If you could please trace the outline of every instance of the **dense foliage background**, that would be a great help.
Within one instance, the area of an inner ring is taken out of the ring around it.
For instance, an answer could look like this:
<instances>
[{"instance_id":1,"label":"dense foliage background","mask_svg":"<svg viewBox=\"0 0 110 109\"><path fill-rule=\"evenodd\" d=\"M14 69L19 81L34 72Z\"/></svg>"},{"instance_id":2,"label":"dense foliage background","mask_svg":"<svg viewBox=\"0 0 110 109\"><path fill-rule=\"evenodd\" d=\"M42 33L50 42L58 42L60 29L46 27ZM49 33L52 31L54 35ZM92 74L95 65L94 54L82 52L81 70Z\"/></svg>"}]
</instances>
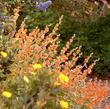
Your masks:
<instances>
[{"instance_id":1,"label":"dense foliage background","mask_svg":"<svg viewBox=\"0 0 110 109\"><path fill-rule=\"evenodd\" d=\"M101 75L104 79L104 76L109 77L110 73L110 21L110 6L108 1L104 0L0 0L0 105L0 109L98 109L110 109L109 96L109 81L100 79L96 77Z\"/></svg>"},{"instance_id":2,"label":"dense foliage background","mask_svg":"<svg viewBox=\"0 0 110 109\"><path fill-rule=\"evenodd\" d=\"M29 32L32 28L38 27L43 28L46 24L50 26L50 28L53 28L58 18L62 13L64 16L63 22L59 30L59 32L61 35L61 39L63 39L62 44L66 44L64 43L74 34L76 34L76 44L73 44L73 46L82 45L82 50L85 55L90 53L93 52L94 54L93 58L100 58L100 60L97 65L94 69L95 74L101 75L105 75L108 74L109 76L110 68L110 45L109 41L110 37L109 33L110 29L109 28L110 24L109 19L110 21L110 11L106 5L104 5L104 3L99 0L99 2L94 0L68 0L55 0L51 1L53 2L51 6L45 11L39 11L36 7L36 2L40 3L40 0L23 0L25 1L19 0L1 0L1 6L6 8L3 9L1 8L4 14L8 16L13 14L13 8L19 5L21 9L20 14L17 21L16 29L19 29L21 23L25 18L26 25L26 29L27 27ZM12 26L4 31L6 35L10 30L14 29L14 27ZM7 24L5 22L5 28ZM43 0L41 1L45 1L47 0ZM7 22L9 21L4 21ZM31 23L34 22L36 23Z\"/></svg>"}]
</instances>

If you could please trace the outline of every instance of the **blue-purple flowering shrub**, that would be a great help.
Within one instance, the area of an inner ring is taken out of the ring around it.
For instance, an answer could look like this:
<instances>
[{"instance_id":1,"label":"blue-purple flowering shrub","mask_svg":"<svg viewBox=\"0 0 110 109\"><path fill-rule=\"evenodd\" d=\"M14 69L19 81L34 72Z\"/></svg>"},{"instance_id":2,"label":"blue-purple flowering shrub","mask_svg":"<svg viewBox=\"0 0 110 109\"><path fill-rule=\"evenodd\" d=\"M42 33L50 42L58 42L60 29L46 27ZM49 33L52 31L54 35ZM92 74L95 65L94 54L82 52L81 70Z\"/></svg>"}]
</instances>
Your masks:
<instances>
[{"instance_id":1,"label":"blue-purple flowering shrub","mask_svg":"<svg viewBox=\"0 0 110 109\"><path fill-rule=\"evenodd\" d=\"M36 8L41 11L46 11L48 7L53 3L51 2L53 1L49 0L45 2L41 2L37 4L36 3Z\"/></svg>"},{"instance_id":2,"label":"blue-purple flowering shrub","mask_svg":"<svg viewBox=\"0 0 110 109\"><path fill-rule=\"evenodd\" d=\"M55 13L54 15L53 12L50 8L52 7L49 5L52 5L52 1L50 0L16 0L18 1L14 0L6 0L2 1L2 3L3 5L6 1L7 5L7 10L5 11L8 11L10 16L13 15L14 12L13 11L14 8L19 7L20 7L20 12L19 10L20 17L19 15L16 25L17 23L16 27L17 31L19 29L21 24L24 19L26 19L26 28L27 26L28 30L32 30L31 29L36 27L37 26L43 27L47 24L53 23L58 17ZM48 9L48 11L46 11L46 13L45 14L40 11L44 11ZM53 17L50 16L55 16ZM33 22L35 23L32 23Z\"/></svg>"}]
</instances>

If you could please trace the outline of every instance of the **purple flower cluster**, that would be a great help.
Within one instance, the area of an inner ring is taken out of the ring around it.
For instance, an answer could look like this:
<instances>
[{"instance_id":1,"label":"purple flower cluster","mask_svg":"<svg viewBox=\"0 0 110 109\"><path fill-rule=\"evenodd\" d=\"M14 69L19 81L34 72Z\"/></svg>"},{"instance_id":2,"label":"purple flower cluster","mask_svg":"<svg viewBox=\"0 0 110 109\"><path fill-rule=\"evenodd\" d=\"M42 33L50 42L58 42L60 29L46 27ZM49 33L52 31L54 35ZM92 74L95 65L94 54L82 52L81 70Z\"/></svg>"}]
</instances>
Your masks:
<instances>
[{"instance_id":1,"label":"purple flower cluster","mask_svg":"<svg viewBox=\"0 0 110 109\"><path fill-rule=\"evenodd\" d=\"M52 3L52 2L53 1L49 0L45 2L40 2L40 3L36 5L36 8L41 11L45 11Z\"/></svg>"}]
</instances>

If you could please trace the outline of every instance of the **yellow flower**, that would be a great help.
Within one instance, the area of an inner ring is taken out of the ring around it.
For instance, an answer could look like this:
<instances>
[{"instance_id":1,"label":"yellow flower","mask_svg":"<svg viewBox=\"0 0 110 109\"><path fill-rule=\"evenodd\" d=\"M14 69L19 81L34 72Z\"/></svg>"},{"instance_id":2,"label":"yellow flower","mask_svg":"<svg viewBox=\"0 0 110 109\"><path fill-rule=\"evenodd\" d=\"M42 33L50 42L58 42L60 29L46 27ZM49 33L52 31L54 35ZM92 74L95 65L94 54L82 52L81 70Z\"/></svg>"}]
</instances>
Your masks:
<instances>
[{"instance_id":1,"label":"yellow flower","mask_svg":"<svg viewBox=\"0 0 110 109\"><path fill-rule=\"evenodd\" d=\"M29 81L28 77L24 76L23 79L26 83L29 83Z\"/></svg>"},{"instance_id":2,"label":"yellow flower","mask_svg":"<svg viewBox=\"0 0 110 109\"><path fill-rule=\"evenodd\" d=\"M5 52L1 51L0 53L4 58L8 56L9 55Z\"/></svg>"},{"instance_id":3,"label":"yellow flower","mask_svg":"<svg viewBox=\"0 0 110 109\"><path fill-rule=\"evenodd\" d=\"M35 69L33 70L40 69L42 68L42 65L40 64L34 64L32 67Z\"/></svg>"},{"instance_id":4,"label":"yellow flower","mask_svg":"<svg viewBox=\"0 0 110 109\"><path fill-rule=\"evenodd\" d=\"M2 95L7 98L11 98L12 97L12 93L7 91L3 91Z\"/></svg>"},{"instance_id":5,"label":"yellow flower","mask_svg":"<svg viewBox=\"0 0 110 109\"><path fill-rule=\"evenodd\" d=\"M69 103L63 100L61 100L60 103L61 107L67 109L69 105L67 104Z\"/></svg>"},{"instance_id":6,"label":"yellow flower","mask_svg":"<svg viewBox=\"0 0 110 109\"><path fill-rule=\"evenodd\" d=\"M65 83L69 82L69 80L68 76L65 75L61 73L59 76L59 79L61 83Z\"/></svg>"}]
</instances>

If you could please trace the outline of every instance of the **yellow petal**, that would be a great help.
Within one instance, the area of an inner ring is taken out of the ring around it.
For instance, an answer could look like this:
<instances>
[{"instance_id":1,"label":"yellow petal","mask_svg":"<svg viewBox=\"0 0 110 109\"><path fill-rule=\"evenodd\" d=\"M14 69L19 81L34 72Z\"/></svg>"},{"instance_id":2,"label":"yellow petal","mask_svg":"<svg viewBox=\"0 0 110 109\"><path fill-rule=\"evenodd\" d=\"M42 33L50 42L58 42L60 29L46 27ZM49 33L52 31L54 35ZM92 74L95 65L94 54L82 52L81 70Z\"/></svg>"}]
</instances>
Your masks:
<instances>
[{"instance_id":1,"label":"yellow petal","mask_svg":"<svg viewBox=\"0 0 110 109\"><path fill-rule=\"evenodd\" d=\"M3 91L2 95L7 98L11 98L12 97L12 93L11 93L7 91Z\"/></svg>"},{"instance_id":2,"label":"yellow petal","mask_svg":"<svg viewBox=\"0 0 110 109\"><path fill-rule=\"evenodd\" d=\"M29 81L28 77L24 76L23 78L26 83L29 83Z\"/></svg>"},{"instance_id":3,"label":"yellow petal","mask_svg":"<svg viewBox=\"0 0 110 109\"><path fill-rule=\"evenodd\" d=\"M68 107L68 102L67 102L63 100L61 100L60 103L61 107L67 109Z\"/></svg>"},{"instance_id":4,"label":"yellow petal","mask_svg":"<svg viewBox=\"0 0 110 109\"><path fill-rule=\"evenodd\" d=\"M61 73L59 76L59 79L61 83L65 83L69 82L69 80L68 76L65 75Z\"/></svg>"},{"instance_id":5,"label":"yellow petal","mask_svg":"<svg viewBox=\"0 0 110 109\"><path fill-rule=\"evenodd\" d=\"M31 72L32 75L36 75L37 72Z\"/></svg>"},{"instance_id":6,"label":"yellow petal","mask_svg":"<svg viewBox=\"0 0 110 109\"><path fill-rule=\"evenodd\" d=\"M1 51L0 53L4 58L8 56L9 55L5 52Z\"/></svg>"},{"instance_id":7,"label":"yellow petal","mask_svg":"<svg viewBox=\"0 0 110 109\"><path fill-rule=\"evenodd\" d=\"M56 82L55 81L54 86L60 86L61 84L62 83Z\"/></svg>"},{"instance_id":8,"label":"yellow petal","mask_svg":"<svg viewBox=\"0 0 110 109\"><path fill-rule=\"evenodd\" d=\"M34 64L32 67L35 69L33 70L40 69L42 68L42 65L40 64Z\"/></svg>"}]
</instances>

